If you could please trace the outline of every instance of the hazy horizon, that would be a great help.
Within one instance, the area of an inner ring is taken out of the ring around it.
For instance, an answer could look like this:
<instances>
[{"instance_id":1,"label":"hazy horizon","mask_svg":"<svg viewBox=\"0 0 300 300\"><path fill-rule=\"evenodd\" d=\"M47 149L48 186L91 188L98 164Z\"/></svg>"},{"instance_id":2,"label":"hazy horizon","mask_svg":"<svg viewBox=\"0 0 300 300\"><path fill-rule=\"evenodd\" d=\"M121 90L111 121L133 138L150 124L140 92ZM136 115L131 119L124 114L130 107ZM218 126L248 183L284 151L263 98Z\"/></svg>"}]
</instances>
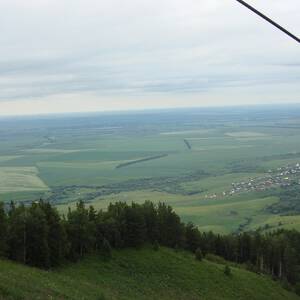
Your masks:
<instances>
[{"instance_id":1,"label":"hazy horizon","mask_svg":"<svg viewBox=\"0 0 300 300\"><path fill-rule=\"evenodd\" d=\"M205 111L228 110L240 110L242 111L259 109L266 112L285 108L283 109L289 110L292 108L300 108L300 103L282 103L272 104L268 103L266 104L245 104L241 105L207 106L171 107L159 108L132 109L122 110L91 111L65 112L47 112L43 113L23 114L16 114L0 115L0 119L9 119L18 118L18 119L35 117L33 118L64 117L80 116L101 115L111 116L120 115L142 114L155 113L161 113L183 111L188 111L195 110L195 112Z\"/></svg>"}]
</instances>

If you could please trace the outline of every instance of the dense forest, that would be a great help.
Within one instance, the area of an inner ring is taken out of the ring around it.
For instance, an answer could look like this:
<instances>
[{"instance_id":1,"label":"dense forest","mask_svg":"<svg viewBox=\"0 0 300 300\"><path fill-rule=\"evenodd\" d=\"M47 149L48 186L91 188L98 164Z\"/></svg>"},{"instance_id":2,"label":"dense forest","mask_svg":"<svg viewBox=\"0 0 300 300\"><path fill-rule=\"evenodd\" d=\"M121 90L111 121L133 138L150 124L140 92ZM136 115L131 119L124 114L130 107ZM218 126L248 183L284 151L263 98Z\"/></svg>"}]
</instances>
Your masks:
<instances>
[{"instance_id":1,"label":"dense forest","mask_svg":"<svg viewBox=\"0 0 300 300\"><path fill-rule=\"evenodd\" d=\"M7 210L2 202L0 206L0 256L29 265L47 269L61 265L68 261L76 261L89 253L98 253L106 259L111 259L111 248L140 247L147 244L152 244L155 249L160 245L178 249L184 249L195 253L196 258L201 260L204 256L215 255L235 263L244 264L254 272L270 274L275 278L293 285L299 285L300 255L300 233L293 230L280 230L264 234L257 232L223 235L201 232L192 223L184 224L171 207L163 203L155 204L149 201L142 204L131 203L131 205L121 202L110 204L106 211L96 211L93 206L85 207L84 202L79 202L74 210L69 209L67 216L61 216L55 207L48 203L41 200L28 206L21 204L17 206L12 202Z\"/></svg>"},{"instance_id":2,"label":"dense forest","mask_svg":"<svg viewBox=\"0 0 300 300\"><path fill-rule=\"evenodd\" d=\"M267 208L267 210L274 214L289 215L299 215L300 213L300 188L298 184L292 184L292 185L279 192L277 195L279 198L279 202L274 203L274 204Z\"/></svg>"}]
</instances>

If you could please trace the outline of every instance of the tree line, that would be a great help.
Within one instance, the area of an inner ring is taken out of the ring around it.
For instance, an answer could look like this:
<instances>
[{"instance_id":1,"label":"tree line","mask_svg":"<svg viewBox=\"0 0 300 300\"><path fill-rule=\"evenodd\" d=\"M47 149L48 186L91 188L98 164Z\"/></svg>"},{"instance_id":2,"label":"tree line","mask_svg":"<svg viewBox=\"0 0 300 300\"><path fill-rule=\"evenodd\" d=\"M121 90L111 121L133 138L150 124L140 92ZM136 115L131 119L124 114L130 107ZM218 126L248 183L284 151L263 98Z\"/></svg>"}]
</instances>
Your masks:
<instances>
[{"instance_id":1,"label":"tree line","mask_svg":"<svg viewBox=\"0 0 300 300\"><path fill-rule=\"evenodd\" d=\"M289 186L282 191L281 191L275 196L278 196L280 201L273 204L267 208L268 211L274 214L289 215L299 215L300 211L300 200L299 202L300 194L300 187L298 183L298 182L294 183L290 186Z\"/></svg>"},{"instance_id":2,"label":"tree line","mask_svg":"<svg viewBox=\"0 0 300 300\"><path fill-rule=\"evenodd\" d=\"M299 282L300 258L300 233L294 230L284 230L263 234L258 231L246 233L223 235L215 234L211 232L200 232L198 228L191 223L184 224L172 208L164 203L155 204L149 201L142 204L118 202L109 205L107 210L95 210L93 206L86 207L81 200L72 211L70 208L66 215L62 215L49 203L41 200L28 206L21 204L17 206L12 202L9 208L5 208L4 204L0 202L0 256L29 265L47 269L59 266L68 261L77 261L89 253L98 253L105 258L110 258L112 248L140 247L151 244L156 247L160 245L177 249L184 249L195 253L197 258L210 254L216 255L233 262L247 265L250 270L257 272L269 274L276 278L295 284Z\"/></svg>"}]
</instances>

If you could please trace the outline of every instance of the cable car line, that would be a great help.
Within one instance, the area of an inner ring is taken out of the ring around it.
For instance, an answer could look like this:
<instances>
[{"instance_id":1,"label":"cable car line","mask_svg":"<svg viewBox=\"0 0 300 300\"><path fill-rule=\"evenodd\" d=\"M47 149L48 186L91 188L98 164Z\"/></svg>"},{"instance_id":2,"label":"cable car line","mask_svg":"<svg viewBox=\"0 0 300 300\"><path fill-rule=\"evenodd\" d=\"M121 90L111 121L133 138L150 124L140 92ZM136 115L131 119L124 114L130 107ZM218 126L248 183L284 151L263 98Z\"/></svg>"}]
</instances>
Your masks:
<instances>
[{"instance_id":1,"label":"cable car line","mask_svg":"<svg viewBox=\"0 0 300 300\"><path fill-rule=\"evenodd\" d=\"M261 12L259 11L255 8L244 1L242 0L235 0L237 1L244 6L259 16L264 19L271 24L286 34L290 37L295 40L299 43L300 43L300 39L295 35L268 17Z\"/></svg>"}]
</instances>

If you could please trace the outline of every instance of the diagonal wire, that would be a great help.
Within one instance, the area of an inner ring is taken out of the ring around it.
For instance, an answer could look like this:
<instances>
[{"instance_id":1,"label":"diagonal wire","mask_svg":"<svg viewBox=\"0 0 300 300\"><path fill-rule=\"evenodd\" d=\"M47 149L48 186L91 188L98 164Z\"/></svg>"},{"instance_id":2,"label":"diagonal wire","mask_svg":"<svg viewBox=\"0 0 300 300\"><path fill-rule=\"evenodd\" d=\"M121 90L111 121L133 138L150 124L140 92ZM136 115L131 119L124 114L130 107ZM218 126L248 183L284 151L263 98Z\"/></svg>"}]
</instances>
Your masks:
<instances>
[{"instance_id":1,"label":"diagonal wire","mask_svg":"<svg viewBox=\"0 0 300 300\"><path fill-rule=\"evenodd\" d=\"M235 0L237 1L244 6L259 16L264 19L271 24L286 34L290 37L295 40L299 43L300 43L300 39L295 35L268 17L256 9L255 8L244 1L242 0Z\"/></svg>"}]
</instances>

